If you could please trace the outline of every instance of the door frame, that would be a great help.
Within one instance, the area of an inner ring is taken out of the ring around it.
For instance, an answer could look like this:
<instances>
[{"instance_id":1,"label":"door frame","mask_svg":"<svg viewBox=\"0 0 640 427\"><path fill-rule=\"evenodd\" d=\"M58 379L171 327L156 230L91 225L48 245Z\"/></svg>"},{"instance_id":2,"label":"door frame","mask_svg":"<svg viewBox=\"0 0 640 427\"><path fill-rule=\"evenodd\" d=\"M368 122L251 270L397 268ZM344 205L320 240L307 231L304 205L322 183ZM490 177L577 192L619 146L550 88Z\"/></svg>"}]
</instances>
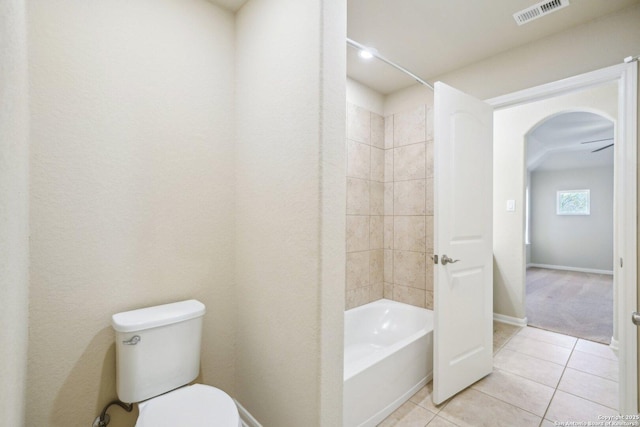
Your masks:
<instances>
[{"instance_id":1,"label":"door frame","mask_svg":"<svg viewBox=\"0 0 640 427\"><path fill-rule=\"evenodd\" d=\"M604 83L618 82L618 126L620 131L616 142L614 190L615 197L614 212L614 220L616 224L614 235L614 273L617 289L617 319L619 346L619 412L625 414L638 414L638 332L636 326L631 323L631 313L637 310L638 284L637 263L637 158L638 70L637 61L613 66L486 100L496 110L534 102L577 91ZM619 259L624 259L624 267L621 267Z\"/></svg>"}]
</instances>

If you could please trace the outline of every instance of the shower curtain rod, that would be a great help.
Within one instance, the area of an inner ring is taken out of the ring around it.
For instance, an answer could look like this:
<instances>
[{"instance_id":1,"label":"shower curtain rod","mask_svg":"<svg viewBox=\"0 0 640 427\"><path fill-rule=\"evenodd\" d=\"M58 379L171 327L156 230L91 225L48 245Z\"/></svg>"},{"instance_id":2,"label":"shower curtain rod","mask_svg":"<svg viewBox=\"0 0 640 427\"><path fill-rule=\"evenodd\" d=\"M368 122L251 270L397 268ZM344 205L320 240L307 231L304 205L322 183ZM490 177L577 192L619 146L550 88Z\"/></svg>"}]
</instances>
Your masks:
<instances>
[{"instance_id":1,"label":"shower curtain rod","mask_svg":"<svg viewBox=\"0 0 640 427\"><path fill-rule=\"evenodd\" d=\"M408 75L414 79L418 82L428 87L432 90L434 90L433 85L426 81L422 79L410 71L403 67L389 60L380 54L376 51L361 44L347 37L346 41L348 46L359 50L368 52L374 57L380 60L404 73Z\"/></svg>"}]
</instances>

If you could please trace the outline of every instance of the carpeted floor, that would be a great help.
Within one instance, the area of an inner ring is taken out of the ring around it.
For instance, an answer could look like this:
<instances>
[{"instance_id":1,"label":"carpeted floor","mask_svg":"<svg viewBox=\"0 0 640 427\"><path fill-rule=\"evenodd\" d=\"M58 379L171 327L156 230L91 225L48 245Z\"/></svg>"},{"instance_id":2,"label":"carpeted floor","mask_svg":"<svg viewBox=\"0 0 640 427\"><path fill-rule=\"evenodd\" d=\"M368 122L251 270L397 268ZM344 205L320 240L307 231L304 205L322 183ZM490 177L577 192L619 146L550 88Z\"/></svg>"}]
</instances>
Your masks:
<instances>
[{"instance_id":1,"label":"carpeted floor","mask_svg":"<svg viewBox=\"0 0 640 427\"><path fill-rule=\"evenodd\" d=\"M537 268L527 268L526 300L528 325L609 345L613 332L613 276L607 275L575 272Z\"/></svg>"}]
</instances>

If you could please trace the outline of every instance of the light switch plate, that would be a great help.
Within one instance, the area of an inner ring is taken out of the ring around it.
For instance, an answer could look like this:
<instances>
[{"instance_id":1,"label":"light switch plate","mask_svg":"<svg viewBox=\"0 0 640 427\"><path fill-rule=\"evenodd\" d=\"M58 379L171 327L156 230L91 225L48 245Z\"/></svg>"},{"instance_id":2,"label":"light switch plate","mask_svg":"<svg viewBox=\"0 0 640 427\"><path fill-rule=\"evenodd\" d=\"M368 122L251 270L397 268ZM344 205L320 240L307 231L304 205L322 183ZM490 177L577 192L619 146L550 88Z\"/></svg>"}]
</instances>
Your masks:
<instances>
[{"instance_id":1,"label":"light switch plate","mask_svg":"<svg viewBox=\"0 0 640 427\"><path fill-rule=\"evenodd\" d=\"M507 200L506 205L506 210L509 212L515 212L515 200Z\"/></svg>"}]
</instances>

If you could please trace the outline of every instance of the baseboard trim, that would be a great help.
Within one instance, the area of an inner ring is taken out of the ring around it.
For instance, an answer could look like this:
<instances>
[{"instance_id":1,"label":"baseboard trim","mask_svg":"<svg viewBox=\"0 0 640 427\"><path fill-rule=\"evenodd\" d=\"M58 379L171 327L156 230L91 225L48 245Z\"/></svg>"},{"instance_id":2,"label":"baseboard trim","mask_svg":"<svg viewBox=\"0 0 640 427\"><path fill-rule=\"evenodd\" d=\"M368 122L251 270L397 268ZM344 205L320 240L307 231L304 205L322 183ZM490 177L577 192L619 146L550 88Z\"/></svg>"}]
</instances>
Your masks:
<instances>
[{"instance_id":1,"label":"baseboard trim","mask_svg":"<svg viewBox=\"0 0 640 427\"><path fill-rule=\"evenodd\" d=\"M589 269L585 268L564 266L553 265L543 264L532 263L527 264L527 268L529 267L533 267L549 269L569 271L573 271L578 272L600 274L613 275L613 270L609 270Z\"/></svg>"},{"instance_id":2,"label":"baseboard trim","mask_svg":"<svg viewBox=\"0 0 640 427\"><path fill-rule=\"evenodd\" d=\"M244 408L235 398L234 400L236 405L241 419L242 427L262 427L262 425L251 415L249 411Z\"/></svg>"},{"instance_id":3,"label":"baseboard trim","mask_svg":"<svg viewBox=\"0 0 640 427\"><path fill-rule=\"evenodd\" d=\"M527 317L521 318L517 318L496 313L494 313L493 316L493 320L499 322L516 326L523 327L527 326L528 321Z\"/></svg>"},{"instance_id":4,"label":"baseboard trim","mask_svg":"<svg viewBox=\"0 0 640 427\"><path fill-rule=\"evenodd\" d=\"M619 348L619 341L612 337L611 340L611 342L609 346L616 356L618 356Z\"/></svg>"}]
</instances>

